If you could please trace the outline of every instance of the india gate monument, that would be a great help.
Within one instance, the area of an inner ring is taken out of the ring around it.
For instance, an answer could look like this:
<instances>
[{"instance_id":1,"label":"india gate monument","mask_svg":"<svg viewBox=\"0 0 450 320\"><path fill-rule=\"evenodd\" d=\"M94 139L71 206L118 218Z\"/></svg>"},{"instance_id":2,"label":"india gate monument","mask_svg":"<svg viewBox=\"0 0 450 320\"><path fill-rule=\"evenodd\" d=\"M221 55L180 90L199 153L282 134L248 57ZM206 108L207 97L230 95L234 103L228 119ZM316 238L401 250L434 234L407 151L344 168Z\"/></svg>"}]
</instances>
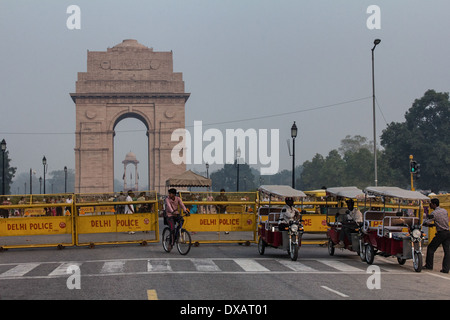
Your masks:
<instances>
[{"instance_id":1,"label":"india gate monument","mask_svg":"<svg viewBox=\"0 0 450 320\"><path fill-rule=\"evenodd\" d=\"M191 94L185 92L182 73L173 71L173 59L172 52L156 52L134 40L128 39L105 51L87 51L87 72L79 72L76 84L76 92L70 94L75 104L76 110L75 155L75 193L113 192L114 188L114 138L116 125L125 118L135 118L141 121L146 127L148 142L148 173L149 189L165 194L165 180L182 173L187 169L185 164L175 165L171 159L171 152L180 141L171 141L171 133L178 128L185 128L185 103Z\"/></svg>"}]
</instances>

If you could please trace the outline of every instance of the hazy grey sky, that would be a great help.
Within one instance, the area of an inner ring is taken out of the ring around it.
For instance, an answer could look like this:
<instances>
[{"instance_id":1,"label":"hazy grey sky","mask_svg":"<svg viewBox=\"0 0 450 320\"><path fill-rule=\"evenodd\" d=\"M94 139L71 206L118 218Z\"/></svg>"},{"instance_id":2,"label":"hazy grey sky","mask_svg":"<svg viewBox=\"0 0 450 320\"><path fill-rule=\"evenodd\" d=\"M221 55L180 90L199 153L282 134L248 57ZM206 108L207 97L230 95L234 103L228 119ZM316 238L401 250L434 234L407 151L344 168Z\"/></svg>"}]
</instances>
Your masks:
<instances>
[{"instance_id":1,"label":"hazy grey sky","mask_svg":"<svg viewBox=\"0 0 450 320\"><path fill-rule=\"evenodd\" d=\"M42 155L47 157L50 171L74 168L75 124L75 105L68 94L74 90L78 72L86 72L87 50L103 51L127 39L134 39L156 51L173 51L175 72L183 72L186 91L192 94L186 104L186 128L192 127L194 120L202 120L204 128L233 129L263 128L280 130L280 170L292 167L285 140L290 137L290 127L295 120L300 131L296 142L296 165L309 160L317 153L325 155L332 149L338 148L345 135L361 135L373 140L372 123L371 49L375 38L383 40L375 50L377 111L377 140L388 122L404 120L404 114L416 98L420 98L427 89L448 92L450 83L450 1L378 0L373 1L355 0L280 0L176 0L134 1L38 1L0 0L0 38L2 45L0 52L0 138L6 140L12 163L21 173L33 168L42 176ZM141 162L141 179L146 175L145 126L137 120L127 120L116 127L116 167L120 172L125 154L131 149ZM70 30L66 27L67 7L73 4L81 8L81 30ZM369 30L366 23L370 16L366 11L370 5L378 5L381 11L380 30ZM268 118L232 123L237 120L272 115ZM319 108L353 100L359 101L325 108ZM119 132L142 128L142 133ZM281 117L276 114L295 112ZM116 173L116 178L121 179L122 173ZM205 170L203 166L197 166L197 170Z\"/></svg>"}]
</instances>

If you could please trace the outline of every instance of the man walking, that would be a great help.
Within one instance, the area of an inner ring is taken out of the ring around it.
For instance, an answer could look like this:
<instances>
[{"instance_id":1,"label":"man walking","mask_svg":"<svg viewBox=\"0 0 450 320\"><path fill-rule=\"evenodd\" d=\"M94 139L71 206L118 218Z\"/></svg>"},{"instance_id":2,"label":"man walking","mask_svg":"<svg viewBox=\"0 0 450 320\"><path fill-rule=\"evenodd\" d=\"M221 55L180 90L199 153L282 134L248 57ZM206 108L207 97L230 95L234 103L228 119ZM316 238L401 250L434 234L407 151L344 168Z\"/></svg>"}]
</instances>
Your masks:
<instances>
[{"instance_id":1,"label":"man walking","mask_svg":"<svg viewBox=\"0 0 450 320\"><path fill-rule=\"evenodd\" d=\"M428 245L427 249L426 262L425 269L432 270L433 266L434 254L438 247L442 244L444 252L444 256L442 264L442 268L439 272L445 273L449 273L450 265L450 238L449 223L448 212L444 209L439 207L439 199L435 198L431 199L430 208L434 210L431 214L428 214L427 218L424 222L424 225L432 226L436 226L436 235Z\"/></svg>"}]
</instances>

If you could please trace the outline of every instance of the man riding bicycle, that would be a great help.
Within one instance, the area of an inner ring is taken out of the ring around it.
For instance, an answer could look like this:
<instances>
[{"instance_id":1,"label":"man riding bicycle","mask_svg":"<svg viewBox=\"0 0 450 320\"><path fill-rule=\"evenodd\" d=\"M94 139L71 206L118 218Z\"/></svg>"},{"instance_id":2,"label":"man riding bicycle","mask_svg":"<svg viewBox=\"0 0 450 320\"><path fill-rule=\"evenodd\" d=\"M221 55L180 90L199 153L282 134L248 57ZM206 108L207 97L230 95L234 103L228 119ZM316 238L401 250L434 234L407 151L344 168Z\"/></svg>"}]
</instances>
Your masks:
<instances>
[{"instance_id":1,"label":"man riding bicycle","mask_svg":"<svg viewBox=\"0 0 450 320\"><path fill-rule=\"evenodd\" d=\"M180 207L185 211L189 213L189 210L185 206L180 197L176 196L177 192L175 188L168 189L169 196L165 200L165 208L167 223L170 228L172 237L172 243L169 245L173 246L175 237L175 226L177 222L180 227L183 224L184 220L180 212Z\"/></svg>"}]
</instances>

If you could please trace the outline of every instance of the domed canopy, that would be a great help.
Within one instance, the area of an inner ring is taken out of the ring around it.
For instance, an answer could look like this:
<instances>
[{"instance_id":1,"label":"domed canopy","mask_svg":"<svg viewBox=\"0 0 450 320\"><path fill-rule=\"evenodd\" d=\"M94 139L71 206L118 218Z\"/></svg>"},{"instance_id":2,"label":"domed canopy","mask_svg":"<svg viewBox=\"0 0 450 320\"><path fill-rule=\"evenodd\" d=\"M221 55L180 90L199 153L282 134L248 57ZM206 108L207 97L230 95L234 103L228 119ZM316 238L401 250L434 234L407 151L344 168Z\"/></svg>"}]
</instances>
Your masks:
<instances>
[{"instance_id":1,"label":"domed canopy","mask_svg":"<svg viewBox=\"0 0 450 320\"><path fill-rule=\"evenodd\" d=\"M127 153L124 161L121 162L124 163L135 163L135 164L139 163L139 162L136 157L136 156L133 152L129 151L131 152Z\"/></svg>"},{"instance_id":2,"label":"domed canopy","mask_svg":"<svg viewBox=\"0 0 450 320\"><path fill-rule=\"evenodd\" d=\"M124 39L122 43L118 44L111 49L119 49L123 48L128 49L150 49L144 45L140 44L137 40L131 39Z\"/></svg>"}]
</instances>

